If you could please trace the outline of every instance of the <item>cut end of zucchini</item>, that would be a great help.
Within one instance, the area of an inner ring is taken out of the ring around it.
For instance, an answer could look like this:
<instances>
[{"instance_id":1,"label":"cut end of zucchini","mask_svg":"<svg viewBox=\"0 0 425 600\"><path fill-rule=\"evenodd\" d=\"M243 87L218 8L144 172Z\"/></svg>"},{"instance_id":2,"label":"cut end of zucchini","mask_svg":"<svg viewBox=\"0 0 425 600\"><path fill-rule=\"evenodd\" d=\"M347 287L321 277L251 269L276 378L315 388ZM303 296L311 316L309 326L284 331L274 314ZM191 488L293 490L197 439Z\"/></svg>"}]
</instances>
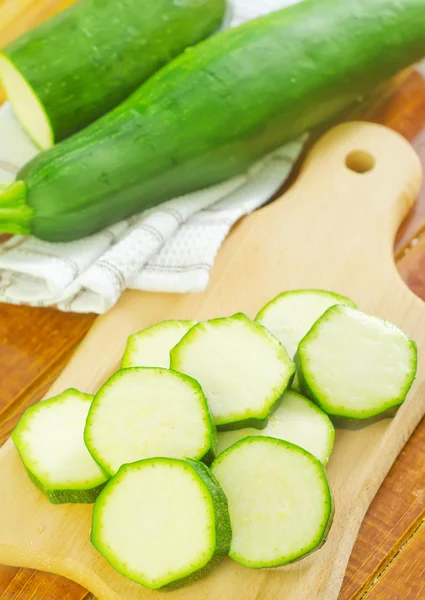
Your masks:
<instances>
[{"instance_id":1,"label":"cut end of zucchini","mask_svg":"<svg viewBox=\"0 0 425 600\"><path fill-rule=\"evenodd\" d=\"M215 454L216 432L212 423L205 397L198 383L185 375L161 368L129 368L119 371L111 377L96 395L88 416L85 431L85 442L91 454L107 473L114 475L123 464L158 456L174 458L193 458L210 462Z\"/></svg>"},{"instance_id":2,"label":"cut end of zucchini","mask_svg":"<svg viewBox=\"0 0 425 600\"><path fill-rule=\"evenodd\" d=\"M291 358L295 355L299 343L317 320L327 309L337 304L342 304L356 308L355 303L349 299L336 293L323 290L308 289L304 290L295 290L282 293L265 305L257 315L256 320L269 330L283 345Z\"/></svg>"},{"instance_id":3,"label":"cut end of zucchini","mask_svg":"<svg viewBox=\"0 0 425 600\"><path fill-rule=\"evenodd\" d=\"M229 555L234 560L245 566L253 568L270 568L290 563L316 550L324 543L332 521L333 507L331 493L323 467L316 458L304 450L288 442L268 437L248 437L229 448L214 461L212 469L228 499L233 536Z\"/></svg>"},{"instance_id":4,"label":"cut end of zucchini","mask_svg":"<svg viewBox=\"0 0 425 600\"><path fill-rule=\"evenodd\" d=\"M27 133L40 149L45 150L51 148L55 143L52 127L43 106L33 90L22 74L5 54L0 53L0 81L4 88L6 95L12 106L16 116Z\"/></svg>"},{"instance_id":5,"label":"cut end of zucchini","mask_svg":"<svg viewBox=\"0 0 425 600\"><path fill-rule=\"evenodd\" d=\"M12 438L33 483L39 487L53 503L85 503L94 501L107 479L105 474L91 456L84 443L84 429L87 416L93 397L71 389L56 397L37 404L26 411L12 434Z\"/></svg>"},{"instance_id":6,"label":"cut end of zucchini","mask_svg":"<svg viewBox=\"0 0 425 600\"><path fill-rule=\"evenodd\" d=\"M254 425L258 427L264 426L271 411L293 379L294 371L294 364L278 340L259 324L255 323L240 313L231 317L207 321L194 326L171 351L171 368L189 375L199 381L205 394L216 425L221 429L234 429Z\"/></svg>"},{"instance_id":7,"label":"cut end of zucchini","mask_svg":"<svg viewBox=\"0 0 425 600\"><path fill-rule=\"evenodd\" d=\"M33 217L34 211L27 203L27 184L23 181L17 180L8 185L0 185L0 232L12 234L27 235L31 234L31 222Z\"/></svg>"},{"instance_id":8,"label":"cut end of zucchini","mask_svg":"<svg viewBox=\"0 0 425 600\"><path fill-rule=\"evenodd\" d=\"M369 419L402 404L415 378L417 365L417 351L416 344L407 338L403 332L391 323L346 306L339 305L331 308L319 319L299 345L297 360L301 389L321 406L328 414L349 419Z\"/></svg>"},{"instance_id":9,"label":"cut end of zucchini","mask_svg":"<svg viewBox=\"0 0 425 600\"><path fill-rule=\"evenodd\" d=\"M184 586L200 578L210 562L226 554L230 546L231 531L226 499L220 487L205 466L194 461L154 458L123 466L100 495L94 507L91 540L96 549L121 573L128 578L151 589L158 589L177 582Z\"/></svg>"},{"instance_id":10,"label":"cut end of zucchini","mask_svg":"<svg viewBox=\"0 0 425 600\"><path fill-rule=\"evenodd\" d=\"M328 415L323 411L312 401L293 391L285 391L281 403L271 416L266 427L262 431L251 428L218 433L218 450L219 454L238 441L249 436L267 436L287 441L299 446L314 455L322 464L326 465L332 452L335 434L335 429Z\"/></svg>"},{"instance_id":11,"label":"cut end of zucchini","mask_svg":"<svg viewBox=\"0 0 425 600\"><path fill-rule=\"evenodd\" d=\"M128 340L126 349L122 361L122 368L137 367L158 367L169 368L170 364L170 351L192 327L196 324L194 321L173 320L164 321L130 336Z\"/></svg>"}]
</instances>

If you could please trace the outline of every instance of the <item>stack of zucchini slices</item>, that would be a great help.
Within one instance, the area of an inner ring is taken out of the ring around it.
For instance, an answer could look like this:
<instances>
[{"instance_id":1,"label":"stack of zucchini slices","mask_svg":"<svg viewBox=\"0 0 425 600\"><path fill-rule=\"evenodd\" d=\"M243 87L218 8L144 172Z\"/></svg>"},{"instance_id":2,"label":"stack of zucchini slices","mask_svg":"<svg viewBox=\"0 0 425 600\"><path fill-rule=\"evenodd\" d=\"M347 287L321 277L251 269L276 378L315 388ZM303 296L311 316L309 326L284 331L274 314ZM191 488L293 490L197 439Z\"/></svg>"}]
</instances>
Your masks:
<instances>
[{"instance_id":1,"label":"stack of zucchini slices","mask_svg":"<svg viewBox=\"0 0 425 600\"><path fill-rule=\"evenodd\" d=\"M91 539L94 546L117 571L128 578L151 589L182 587L204 576L226 556L249 568L270 568L294 562L319 548L326 540L332 522L333 502L325 468L334 446L334 423L357 427L391 415L403 403L416 375L417 346L393 324L360 312L352 301L335 293L318 290L301 290L283 293L265 306L253 321L243 314L198 323L191 321L164 321L130 337L122 361L122 369L113 375L93 397L70 389L27 410L13 433L13 440L31 479L52 503L94 503Z\"/></svg>"}]
</instances>

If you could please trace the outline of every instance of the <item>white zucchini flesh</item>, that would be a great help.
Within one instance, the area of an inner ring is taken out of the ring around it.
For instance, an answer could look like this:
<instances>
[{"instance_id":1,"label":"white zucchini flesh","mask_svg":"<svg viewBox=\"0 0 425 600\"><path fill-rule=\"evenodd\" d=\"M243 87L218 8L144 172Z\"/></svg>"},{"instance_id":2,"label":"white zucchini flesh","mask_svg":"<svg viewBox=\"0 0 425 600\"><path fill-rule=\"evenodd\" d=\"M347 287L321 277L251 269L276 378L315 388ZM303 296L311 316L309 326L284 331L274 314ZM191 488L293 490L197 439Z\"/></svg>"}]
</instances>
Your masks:
<instances>
[{"instance_id":1,"label":"white zucchini flesh","mask_svg":"<svg viewBox=\"0 0 425 600\"><path fill-rule=\"evenodd\" d=\"M332 521L333 507L331 493L323 467L317 459L304 450L288 442L269 437L248 437L233 445L217 457L212 466L213 473L220 483L228 500L233 537L229 556L238 563L251 568L270 568L290 563L316 550L324 543Z\"/></svg>"},{"instance_id":2,"label":"white zucchini flesh","mask_svg":"<svg viewBox=\"0 0 425 600\"><path fill-rule=\"evenodd\" d=\"M294 364L278 340L263 327L240 313L230 317L207 321L194 326L171 351L171 368L189 375L198 380L204 391L215 423L219 429L229 429L250 426L260 427L264 426L271 411L293 379L294 373Z\"/></svg>"},{"instance_id":3,"label":"white zucchini flesh","mask_svg":"<svg viewBox=\"0 0 425 600\"><path fill-rule=\"evenodd\" d=\"M174 458L191 458L209 461L215 456L216 432L211 420L206 400L200 385L190 377L163 368L130 368L119 371L112 376L97 393L89 412L85 430L85 442L91 454L107 474L114 475L121 465L143 459L158 456Z\"/></svg>"},{"instance_id":4,"label":"white zucchini flesh","mask_svg":"<svg viewBox=\"0 0 425 600\"><path fill-rule=\"evenodd\" d=\"M160 367L169 368L170 364L170 351L181 339L196 323L193 321L172 320L161 322L146 329L134 334L129 337L121 366L122 368L135 367Z\"/></svg>"},{"instance_id":5,"label":"white zucchini flesh","mask_svg":"<svg viewBox=\"0 0 425 600\"><path fill-rule=\"evenodd\" d=\"M307 289L284 292L272 300L261 309L257 316L256 320L269 330L282 344L288 352L289 356L293 357L297 351L298 345L301 340L307 333L320 316L328 309L336 304L343 304L356 308L356 306L350 299L335 293L322 290Z\"/></svg>"},{"instance_id":6,"label":"white zucchini flesh","mask_svg":"<svg viewBox=\"0 0 425 600\"><path fill-rule=\"evenodd\" d=\"M39 403L27 409L13 433L12 438L31 479L46 495L52 503L65 503L70 502L89 503L94 501L107 479L105 474L91 456L84 443L84 428L93 397L70 388L58 396Z\"/></svg>"},{"instance_id":7,"label":"white zucchini flesh","mask_svg":"<svg viewBox=\"0 0 425 600\"><path fill-rule=\"evenodd\" d=\"M230 520L226 498L217 481L206 466L195 461L155 458L123 466L102 492L94 507L91 541L96 548L110 563L115 569L128 578L151 589L158 589L166 586L181 587L197 580L205 575L228 554L231 538Z\"/></svg>"},{"instance_id":8,"label":"white zucchini flesh","mask_svg":"<svg viewBox=\"0 0 425 600\"><path fill-rule=\"evenodd\" d=\"M290 442L303 448L315 456L322 464L326 465L332 452L335 434L335 429L328 415L323 411L312 401L293 391L289 390L284 393L281 403L271 416L266 427L262 430L251 428L222 432L218 432L218 445L217 450L219 454L238 441L248 436L266 436L276 438Z\"/></svg>"},{"instance_id":9,"label":"white zucchini flesh","mask_svg":"<svg viewBox=\"0 0 425 600\"><path fill-rule=\"evenodd\" d=\"M45 150L53 146L54 142L52 127L42 104L31 87L19 71L5 54L0 53L0 81L7 93L7 96L12 106L17 117L25 130L31 138L41 149Z\"/></svg>"},{"instance_id":10,"label":"white zucchini flesh","mask_svg":"<svg viewBox=\"0 0 425 600\"><path fill-rule=\"evenodd\" d=\"M416 344L394 325L376 317L367 315L355 309L340 305L331 308L320 318L300 343L298 351L299 379L302 390L319 404L328 414L344 418L361 420L377 416L403 403L416 375L417 361L417 351Z\"/></svg>"}]
</instances>

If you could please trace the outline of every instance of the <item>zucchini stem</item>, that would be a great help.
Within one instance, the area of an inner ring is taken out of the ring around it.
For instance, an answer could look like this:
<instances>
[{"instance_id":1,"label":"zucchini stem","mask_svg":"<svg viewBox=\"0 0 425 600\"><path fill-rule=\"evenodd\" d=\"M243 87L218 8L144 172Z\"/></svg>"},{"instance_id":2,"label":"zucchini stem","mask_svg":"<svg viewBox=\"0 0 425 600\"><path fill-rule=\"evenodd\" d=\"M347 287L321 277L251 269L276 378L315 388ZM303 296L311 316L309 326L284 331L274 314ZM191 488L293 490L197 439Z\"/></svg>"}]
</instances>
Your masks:
<instances>
[{"instance_id":1,"label":"zucchini stem","mask_svg":"<svg viewBox=\"0 0 425 600\"><path fill-rule=\"evenodd\" d=\"M24 181L16 181L8 185L0 185L0 233L28 235L32 234L30 225L34 212L32 208L26 203L27 193L27 187Z\"/></svg>"}]
</instances>

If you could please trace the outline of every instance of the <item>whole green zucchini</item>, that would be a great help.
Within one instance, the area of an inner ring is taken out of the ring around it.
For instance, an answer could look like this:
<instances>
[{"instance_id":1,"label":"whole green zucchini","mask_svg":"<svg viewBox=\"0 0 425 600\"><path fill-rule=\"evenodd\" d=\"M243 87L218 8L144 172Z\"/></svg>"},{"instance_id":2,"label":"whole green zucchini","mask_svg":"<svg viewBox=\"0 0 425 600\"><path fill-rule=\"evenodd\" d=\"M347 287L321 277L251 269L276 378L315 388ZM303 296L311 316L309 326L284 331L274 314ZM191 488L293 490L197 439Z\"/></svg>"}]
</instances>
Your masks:
<instances>
[{"instance_id":1,"label":"whole green zucchini","mask_svg":"<svg viewBox=\"0 0 425 600\"><path fill-rule=\"evenodd\" d=\"M80 133L33 159L18 175L19 180L0 195L0 231L30 234L51 241L68 241L91 234L112 223L171 198L222 181L243 171L259 158L350 105L358 96L425 55L425 0L305 0L299 4L219 34L187 51L152 77L124 103Z\"/></svg>"},{"instance_id":2,"label":"whole green zucchini","mask_svg":"<svg viewBox=\"0 0 425 600\"><path fill-rule=\"evenodd\" d=\"M153 73L189 46L197 43L216 30L224 17L225 0L80 0L76 4L14 41L0 53L0 78L18 117L29 134L40 147L45 149L83 128L122 102Z\"/></svg>"}]
</instances>

